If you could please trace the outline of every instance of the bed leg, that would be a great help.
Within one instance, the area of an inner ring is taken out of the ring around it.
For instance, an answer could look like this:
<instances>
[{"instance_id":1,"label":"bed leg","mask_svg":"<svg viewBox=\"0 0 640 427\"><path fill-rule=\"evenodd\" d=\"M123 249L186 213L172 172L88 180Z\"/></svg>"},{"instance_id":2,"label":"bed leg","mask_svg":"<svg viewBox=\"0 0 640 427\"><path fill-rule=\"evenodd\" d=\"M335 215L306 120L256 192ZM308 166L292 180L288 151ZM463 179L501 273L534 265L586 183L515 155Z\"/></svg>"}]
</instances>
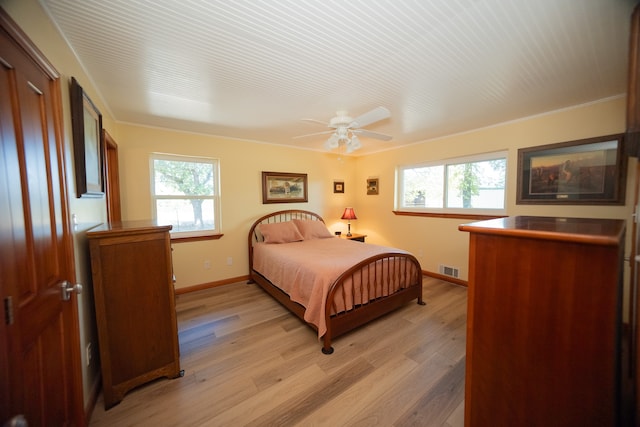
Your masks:
<instances>
[{"instance_id":1,"label":"bed leg","mask_svg":"<svg viewBox=\"0 0 640 427\"><path fill-rule=\"evenodd\" d=\"M329 334L328 332L324 334L323 341L322 353L328 355L332 354L334 351L333 347L331 345L331 339Z\"/></svg>"},{"instance_id":2,"label":"bed leg","mask_svg":"<svg viewBox=\"0 0 640 427\"><path fill-rule=\"evenodd\" d=\"M330 346L327 348L323 346L321 350L323 354L328 355L332 354L334 351L333 347Z\"/></svg>"},{"instance_id":3,"label":"bed leg","mask_svg":"<svg viewBox=\"0 0 640 427\"><path fill-rule=\"evenodd\" d=\"M426 305L426 301L425 303L422 297L423 296L420 296L417 301L418 306L419 305L424 305L422 306Z\"/></svg>"}]
</instances>

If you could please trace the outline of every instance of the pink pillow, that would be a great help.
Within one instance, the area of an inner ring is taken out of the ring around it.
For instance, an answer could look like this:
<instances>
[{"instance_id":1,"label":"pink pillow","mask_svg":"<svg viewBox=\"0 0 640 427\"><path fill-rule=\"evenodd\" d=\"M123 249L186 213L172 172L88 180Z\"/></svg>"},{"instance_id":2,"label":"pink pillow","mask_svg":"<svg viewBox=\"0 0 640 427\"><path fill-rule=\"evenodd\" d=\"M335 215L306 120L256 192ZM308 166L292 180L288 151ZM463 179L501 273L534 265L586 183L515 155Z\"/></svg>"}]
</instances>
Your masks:
<instances>
[{"instance_id":1,"label":"pink pillow","mask_svg":"<svg viewBox=\"0 0 640 427\"><path fill-rule=\"evenodd\" d=\"M293 221L302 235L305 240L333 237L332 233L328 230L326 226L322 221L293 219Z\"/></svg>"},{"instance_id":2,"label":"pink pillow","mask_svg":"<svg viewBox=\"0 0 640 427\"><path fill-rule=\"evenodd\" d=\"M265 243L287 243L291 242L302 241L303 237L294 223L290 221L275 223L265 223L259 225L259 230L263 237Z\"/></svg>"}]
</instances>

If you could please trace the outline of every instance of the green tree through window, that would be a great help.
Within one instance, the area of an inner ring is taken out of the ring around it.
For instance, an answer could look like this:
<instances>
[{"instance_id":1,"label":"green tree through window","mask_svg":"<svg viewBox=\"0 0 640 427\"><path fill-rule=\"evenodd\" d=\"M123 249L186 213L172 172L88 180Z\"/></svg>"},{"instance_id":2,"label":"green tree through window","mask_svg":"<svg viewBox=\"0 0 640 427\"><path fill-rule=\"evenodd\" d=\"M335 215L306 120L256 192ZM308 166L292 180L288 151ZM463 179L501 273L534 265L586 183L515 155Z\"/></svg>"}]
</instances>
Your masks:
<instances>
[{"instance_id":1,"label":"green tree through window","mask_svg":"<svg viewBox=\"0 0 640 427\"><path fill-rule=\"evenodd\" d=\"M506 153L501 152L426 164L410 165L398 167L398 193L397 208L404 210L448 211L455 210L505 210Z\"/></svg>"},{"instance_id":2,"label":"green tree through window","mask_svg":"<svg viewBox=\"0 0 640 427\"><path fill-rule=\"evenodd\" d=\"M218 195L218 163L216 159L194 158L185 158L176 156L154 155L151 162L153 174L153 194L155 201L154 205L156 218L164 222L169 222L174 225L174 231L179 232L205 230L218 230L218 217L217 213L219 204Z\"/></svg>"}]
</instances>

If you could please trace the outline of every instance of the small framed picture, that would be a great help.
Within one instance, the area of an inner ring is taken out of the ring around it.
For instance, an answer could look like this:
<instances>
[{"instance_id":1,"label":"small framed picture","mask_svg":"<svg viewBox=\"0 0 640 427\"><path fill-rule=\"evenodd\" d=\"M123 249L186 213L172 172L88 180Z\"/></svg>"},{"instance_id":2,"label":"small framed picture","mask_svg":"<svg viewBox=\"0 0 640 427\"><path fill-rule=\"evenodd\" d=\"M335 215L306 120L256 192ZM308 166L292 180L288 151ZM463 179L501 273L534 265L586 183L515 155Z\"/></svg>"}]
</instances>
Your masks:
<instances>
[{"instance_id":1,"label":"small framed picture","mask_svg":"<svg viewBox=\"0 0 640 427\"><path fill-rule=\"evenodd\" d=\"M378 178L369 178L371 179L367 179L367 195L378 195L379 193L379 185Z\"/></svg>"},{"instance_id":2,"label":"small framed picture","mask_svg":"<svg viewBox=\"0 0 640 427\"><path fill-rule=\"evenodd\" d=\"M344 193L344 181L334 181L333 186L333 192L336 193Z\"/></svg>"}]
</instances>

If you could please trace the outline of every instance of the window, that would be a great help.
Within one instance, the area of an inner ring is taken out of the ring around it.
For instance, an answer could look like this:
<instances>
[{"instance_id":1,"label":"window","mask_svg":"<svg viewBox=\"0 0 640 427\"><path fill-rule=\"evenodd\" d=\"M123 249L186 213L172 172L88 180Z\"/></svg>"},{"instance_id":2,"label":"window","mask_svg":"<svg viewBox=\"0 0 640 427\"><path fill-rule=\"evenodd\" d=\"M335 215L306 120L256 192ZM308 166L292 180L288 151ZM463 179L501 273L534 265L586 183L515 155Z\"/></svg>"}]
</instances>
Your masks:
<instances>
[{"instance_id":1,"label":"window","mask_svg":"<svg viewBox=\"0 0 640 427\"><path fill-rule=\"evenodd\" d=\"M152 154L150 161L151 173L151 187L153 216L160 223L173 225L172 234L181 237L185 237L220 234L219 162L217 159L160 154Z\"/></svg>"},{"instance_id":2,"label":"window","mask_svg":"<svg viewBox=\"0 0 640 427\"><path fill-rule=\"evenodd\" d=\"M464 212L483 213L503 213L505 208L506 152L499 152L438 162L403 166L397 169L397 194L396 209L403 211L458 213Z\"/></svg>"}]
</instances>

